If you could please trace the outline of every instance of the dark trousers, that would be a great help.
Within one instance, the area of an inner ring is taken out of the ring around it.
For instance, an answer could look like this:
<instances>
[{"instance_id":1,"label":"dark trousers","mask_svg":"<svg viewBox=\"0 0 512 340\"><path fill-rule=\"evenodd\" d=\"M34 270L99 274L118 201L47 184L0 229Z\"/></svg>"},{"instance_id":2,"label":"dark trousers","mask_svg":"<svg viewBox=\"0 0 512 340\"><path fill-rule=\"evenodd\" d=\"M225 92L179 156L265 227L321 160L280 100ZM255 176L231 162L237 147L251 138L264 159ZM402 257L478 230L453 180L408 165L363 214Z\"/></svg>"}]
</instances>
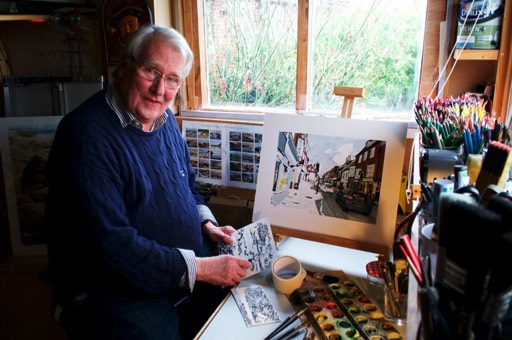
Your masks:
<instances>
[{"instance_id":1,"label":"dark trousers","mask_svg":"<svg viewBox=\"0 0 512 340\"><path fill-rule=\"evenodd\" d=\"M65 328L70 340L112 339L121 340L188 340L194 338L211 315L229 292L229 288L223 288L206 284L202 282L196 282L192 293L184 298L148 297L136 297L132 294L122 294L123 289L115 289L111 288L109 292L92 290L79 294L79 298L58 298L58 294L54 294L53 312L54 317ZM216 245L207 241L202 252L197 256L210 256L215 254ZM58 306L64 306L61 311Z\"/></svg>"},{"instance_id":2,"label":"dark trousers","mask_svg":"<svg viewBox=\"0 0 512 340\"><path fill-rule=\"evenodd\" d=\"M79 304L65 307L60 318L60 323L66 330L70 340L108 339L167 340L178 339L188 340L194 338L218 306L229 292L229 289L224 289L199 282L194 286L194 292L183 300L177 301L166 298L130 298L115 294L89 293L87 298Z\"/></svg>"},{"instance_id":3,"label":"dark trousers","mask_svg":"<svg viewBox=\"0 0 512 340\"><path fill-rule=\"evenodd\" d=\"M230 288L221 288L217 286L213 286L202 283L196 283L193 294L179 306L179 318L180 332L183 340L193 339L205 324L222 301L230 292Z\"/></svg>"}]
</instances>

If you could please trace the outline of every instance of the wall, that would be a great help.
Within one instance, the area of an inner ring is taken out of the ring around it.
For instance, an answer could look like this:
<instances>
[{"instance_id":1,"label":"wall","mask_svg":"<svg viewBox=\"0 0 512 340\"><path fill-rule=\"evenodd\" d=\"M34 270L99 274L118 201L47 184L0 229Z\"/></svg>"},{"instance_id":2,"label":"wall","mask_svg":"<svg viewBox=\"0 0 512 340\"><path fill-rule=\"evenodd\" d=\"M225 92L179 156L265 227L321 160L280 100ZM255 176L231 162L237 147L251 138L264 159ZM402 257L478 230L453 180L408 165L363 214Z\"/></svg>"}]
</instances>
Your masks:
<instances>
[{"instance_id":1,"label":"wall","mask_svg":"<svg viewBox=\"0 0 512 340\"><path fill-rule=\"evenodd\" d=\"M0 21L0 43L6 51L7 57L12 75L21 76L66 75L92 75L105 74L104 70L101 22L101 0L94 0L97 11L80 16L80 25L92 30L78 30L74 27L59 26L49 22L9 21ZM10 258L10 242L5 205L5 192L2 181L2 167L0 163L0 316L0 339L22 339L55 340L66 339L63 330L52 319L50 313L50 302L51 292L50 287L41 277L42 270L46 267L46 258ZM4 116L3 92L0 88L0 117Z\"/></svg>"},{"instance_id":2,"label":"wall","mask_svg":"<svg viewBox=\"0 0 512 340\"><path fill-rule=\"evenodd\" d=\"M12 75L93 75L102 74L102 55L97 52L102 51L101 36L97 19L90 15L81 18L80 25L92 29L93 33L85 29L81 30L75 27L60 26L47 22L9 21L0 22L0 41L6 51Z\"/></svg>"}]
</instances>

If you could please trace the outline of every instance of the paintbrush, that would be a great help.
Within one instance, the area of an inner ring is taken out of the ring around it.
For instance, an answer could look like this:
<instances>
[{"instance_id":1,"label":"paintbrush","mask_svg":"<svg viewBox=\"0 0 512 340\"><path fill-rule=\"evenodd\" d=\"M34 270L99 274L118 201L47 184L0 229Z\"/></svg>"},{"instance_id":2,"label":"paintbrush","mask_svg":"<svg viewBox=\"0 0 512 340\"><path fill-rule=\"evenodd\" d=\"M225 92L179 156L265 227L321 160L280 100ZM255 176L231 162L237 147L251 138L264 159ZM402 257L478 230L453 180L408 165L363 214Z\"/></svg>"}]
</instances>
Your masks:
<instances>
[{"instance_id":1,"label":"paintbrush","mask_svg":"<svg viewBox=\"0 0 512 340\"><path fill-rule=\"evenodd\" d=\"M512 297L510 291L512 284L512 279L509 272L505 269L510 265L510 261L509 257L505 256L510 250L512 246L512 230L507 233L500 235L495 243L493 260L490 273L487 293L476 320L473 330L475 335L475 339L493 339L501 337L499 332L501 328L500 323L506 315L509 308Z\"/></svg>"},{"instance_id":2,"label":"paintbrush","mask_svg":"<svg viewBox=\"0 0 512 340\"><path fill-rule=\"evenodd\" d=\"M422 286L423 284L423 279L421 263L420 259L416 250L408 234L405 234L399 239L400 247L409 264L409 266L413 272L417 280L419 285Z\"/></svg>"},{"instance_id":3,"label":"paintbrush","mask_svg":"<svg viewBox=\"0 0 512 340\"><path fill-rule=\"evenodd\" d=\"M463 194L453 193L441 194L439 212L439 250L437 263L436 280L439 293L439 307L444 317L452 328L452 332L458 339L469 338L474 318L485 291L487 279L491 264L495 237L500 228L501 220L500 216L479 204L475 199Z\"/></svg>"},{"instance_id":4,"label":"paintbrush","mask_svg":"<svg viewBox=\"0 0 512 340\"><path fill-rule=\"evenodd\" d=\"M492 184L498 185L500 187L504 187L505 183L508 178L509 169L512 164L512 147L497 141L491 141L489 144L488 149L484 157L481 168L476 181L475 186L482 194L488 186Z\"/></svg>"},{"instance_id":5,"label":"paintbrush","mask_svg":"<svg viewBox=\"0 0 512 340\"><path fill-rule=\"evenodd\" d=\"M487 206L488 209L500 215L502 220L501 234L512 230L512 193L501 192L489 198Z\"/></svg>"},{"instance_id":6,"label":"paintbrush","mask_svg":"<svg viewBox=\"0 0 512 340\"><path fill-rule=\"evenodd\" d=\"M512 280L509 272L504 268L508 268L510 260L507 255L512 247L512 194L507 192L501 192L489 198L487 208L493 211L501 216L501 227L499 231L499 236L496 242L493 242L493 256L487 289L487 293L478 315L473 329L476 339L493 339L499 337L499 332L502 327L501 322L506 316L510 307L512 296L510 293L512 286Z\"/></svg>"},{"instance_id":7,"label":"paintbrush","mask_svg":"<svg viewBox=\"0 0 512 340\"><path fill-rule=\"evenodd\" d=\"M400 243L400 248L404 254L408 263L409 267L417 281L419 286L421 287L424 285L422 275L420 271L422 269L418 270L416 267L416 264L414 263L412 255L409 254L409 251L405 245L401 244Z\"/></svg>"},{"instance_id":8,"label":"paintbrush","mask_svg":"<svg viewBox=\"0 0 512 340\"><path fill-rule=\"evenodd\" d=\"M307 321L304 321L299 324L291 329L282 334L278 334L276 338L273 339L276 340L281 340L292 339L296 337L296 336L304 331L307 331L307 325L308 325Z\"/></svg>"},{"instance_id":9,"label":"paintbrush","mask_svg":"<svg viewBox=\"0 0 512 340\"><path fill-rule=\"evenodd\" d=\"M268 340L272 338L295 321L309 308L306 307L302 309L293 313L289 316L273 331L266 337L265 336L264 340Z\"/></svg>"}]
</instances>

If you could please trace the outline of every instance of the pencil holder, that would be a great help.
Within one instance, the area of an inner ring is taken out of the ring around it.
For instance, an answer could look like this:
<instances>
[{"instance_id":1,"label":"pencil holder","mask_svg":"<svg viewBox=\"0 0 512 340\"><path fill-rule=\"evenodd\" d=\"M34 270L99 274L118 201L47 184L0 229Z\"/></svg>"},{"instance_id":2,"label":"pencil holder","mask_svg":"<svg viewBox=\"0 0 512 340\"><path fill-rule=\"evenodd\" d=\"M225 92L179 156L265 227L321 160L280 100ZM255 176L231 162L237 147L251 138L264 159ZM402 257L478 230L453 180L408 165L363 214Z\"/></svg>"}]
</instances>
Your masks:
<instances>
[{"instance_id":1,"label":"pencil holder","mask_svg":"<svg viewBox=\"0 0 512 340\"><path fill-rule=\"evenodd\" d=\"M379 261L374 261L367 263L366 267L367 275L367 285L368 295L383 311L384 301L384 287L385 283L382 274Z\"/></svg>"}]
</instances>

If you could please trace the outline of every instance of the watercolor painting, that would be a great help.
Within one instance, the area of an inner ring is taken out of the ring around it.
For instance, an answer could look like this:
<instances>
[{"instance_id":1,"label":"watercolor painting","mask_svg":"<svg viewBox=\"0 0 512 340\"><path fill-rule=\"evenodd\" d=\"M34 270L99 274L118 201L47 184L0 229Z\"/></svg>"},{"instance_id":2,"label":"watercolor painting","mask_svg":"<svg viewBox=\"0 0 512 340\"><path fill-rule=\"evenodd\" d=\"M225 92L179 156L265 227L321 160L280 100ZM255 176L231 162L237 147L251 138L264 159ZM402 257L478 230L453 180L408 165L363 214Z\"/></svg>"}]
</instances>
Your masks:
<instances>
[{"instance_id":1,"label":"watercolor painting","mask_svg":"<svg viewBox=\"0 0 512 340\"><path fill-rule=\"evenodd\" d=\"M46 255L46 241L44 231L44 209L48 186L45 175L45 167L58 123L63 116L48 116L46 117L32 117L2 118L2 124L0 130L0 151L1 151L7 202L8 218L10 229L13 256L34 255Z\"/></svg>"},{"instance_id":2,"label":"watercolor painting","mask_svg":"<svg viewBox=\"0 0 512 340\"><path fill-rule=\"evenodd\" d=\"M382 168L386 147L385 141L312 134L301 132L280 131L279 135L275 158L276 158L271 200L272 205L293 209L299 209L317 215L376 224L382 177Z\"/></svg>"},{"instance_id":3,"label":"watercolor painting","mask_svg":"<svg viewBox=\"0 0 512 340\"><path fill-rule=\"evenodd\" d=\"M273 114L266 114L264 124L264 135L258 183L256 193L253 220L264 217L269 219L272 226L287 229L294 236L306 235L297 231L306 232L309 238L324 240L332 236L361 244L369 244L381 247L391 247L396 219L407 129L407 122L372 121L331 117Z\"/></svg>"}]
</instances>

